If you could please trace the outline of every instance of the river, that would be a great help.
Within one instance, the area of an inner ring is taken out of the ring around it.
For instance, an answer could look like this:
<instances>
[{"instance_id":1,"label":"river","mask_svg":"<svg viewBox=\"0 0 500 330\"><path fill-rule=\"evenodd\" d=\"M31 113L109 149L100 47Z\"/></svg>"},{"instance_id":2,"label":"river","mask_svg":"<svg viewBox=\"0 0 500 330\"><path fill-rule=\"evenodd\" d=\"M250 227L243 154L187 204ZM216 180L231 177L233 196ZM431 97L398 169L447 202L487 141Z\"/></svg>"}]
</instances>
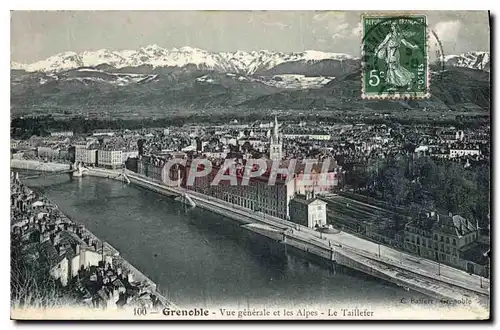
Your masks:
<instances>
[{"instance_id":1,"label":"river","mask_svg":"<svg viewBox=\"0 0 500 330\"><path fill-rule=\"evenodd\" d=\"M243 308L264 307L271 308L292 305L296 307L319 306L368 306L372 305L399 306L402 297L424 298L421 294L406 291L396 285L341 267L335 269L288 251L278 257L270 253L265 243L249 238L248 232L233 221L200 209L186 209L182 204L153 192L134 186L111 180L91 177L71 178L67 175L43 176L25 180L25 184L42 192L59 206L61 210L75 221L84 225L99 237L114 246L131 263L158 284L158 289L180 307L236 307Z\"/></svg>"}]
</instances>

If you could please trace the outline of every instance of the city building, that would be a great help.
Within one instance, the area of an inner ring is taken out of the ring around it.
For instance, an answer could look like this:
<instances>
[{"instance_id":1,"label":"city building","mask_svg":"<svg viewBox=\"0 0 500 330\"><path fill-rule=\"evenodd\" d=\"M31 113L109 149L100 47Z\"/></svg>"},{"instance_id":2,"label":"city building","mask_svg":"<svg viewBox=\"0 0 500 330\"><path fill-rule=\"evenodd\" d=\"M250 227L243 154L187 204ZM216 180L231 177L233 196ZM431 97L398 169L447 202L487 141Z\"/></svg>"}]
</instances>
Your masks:
<instances>
[{"instance_id":1,"label":"city building","mask_svg":"<svg viewBox=\"0 0 500 330\"><path fill-rule=\"evenodd\" d=\"M295 192L298 194L314 193L315 195L318 194L329 193L335 190L339 185L340 167L336 167L330 170L326 173L322 173L314 171L310 174L298 173L294 176L295 188Z\"/></svg>"},{"instance_id":2,"label":"city building","mask_svg":"<svg viewBox=\"0 0 500 330\"><path fill-rule=\"evenodd\" d=\"M120 150L98 150L98 164L99 166L108 167L114 168L121 167L124 162L123 161L122 151Z\"/></svg>"},{"instance_id":3,"label":"city building","mask_svg":"<svg viewBox=\"0 0 500 330\"><path fill-rule=\"evenodd\" d=\"M59 280L62 286L65 287L68 285L70 278L69 263L68 259L64 254L49 271L49 273L54 279Z\"/></svg>"},{"instance_id":4,"label":"city building","mask_svg":"<svg viewBox=\"0 0 500 330\"><path fill-rule=\"evenodd\" d=\"M94 165L94 166L98 164L98 158L97 149L89 148L90 149L84 148L75 148L75 162L84 163L82 164L90 165Z\"/></svg>"},{"instance_id":5,"label":"city building","mask_svg":"<svg viewBox=\"0 0 500 330\"><path fill-rule=\"evenodd\" d=\"M448 143L453 143L457 141L457 139L459 136L453 127L448 129L442 130L438 135L443 142Z\"/></svg>"},{"instance_id":6,"label":"city building","mask_svg":"<svg viewBox=\"0 0 500 330\"><path fill-rule=\"evenodd\" d=\"M123 150L121 151L122 157L122 161L123 165L129 158L136 158L140 155L139 154L137 150Z\"/></svg>"},{"instance_id":7,"label":"city building","mask_svg":"<svg viewBox=\"0 0 500 330\"><path fill-rule=\"evenodd\" d=\"M167 161L164 157L154 156L141 156L137 164L138 172L140 174L156 180L164 182L164 168Z\"/></svg>"},{"instance_id":8,"label":"city building","mask_svg":"<svg viewBox=\"0 0 500 330\"><path fill-rule=\"evenodd\" d=\"M205 156L207 158L217 159L218 158L225 159L228 153L227 151L221 151L209 152L205 151L204 153L203 151L203 156Z\"/></svg>"},{"instance_id":9,"label":"city building","mask_svg":"<svg viewBox=\"0 0 500 330\"><path fill-rule=\"evenodd\" d=\"M313 197L309 194L305 195L298 195L290 201L290 221L305 226L312 228L323 227L327 225L326 207L327 203L317 198Z\"/></svg>"},{"instance_id":10,"label":"city building","mask_svg":"<svg viewBox=\"0 0 500 330\"><path fill-rule=\"evenodd\" d=\"M91 145L92 142L85 140L79 139L77 140L72 142L72 146L76 148L79 148L84 149Z\"/></svg>"},{"instance_id":11,"label":"city building","mask_svg":"<svg viewBox=\"0 0 500 330\"><path fill-rule=\"evenodd\" d=\"M51 159L58 158L60 153L60 151L59 149L55 149L48 147L38 147L37 149L37 153L38 157L43 158Z\"/></svg>"},{"instance_id":12,"label":"city building","mask_svg":"<svg viewBox=\"0 0 500 330\"><path fill-rule=\"evenodd\" d=\"M110 137L115 135L115 132L113 130L103 129L98 129L93 132L93 136L95 137L102 136L110 136Z\"/></svg>"},{"instance_id":13,"label":"city building","mask_svg":"<svg viewBox=\"0 0 500 330\"><path fill-rule=\"evenodd\" d=\"M125 168L136 173L138 173L138 170L139 158L128 158L125 163Z\"/></svg>"},{"instance_id":14,"label":"city building","mask_svg":"<svg viewBox=\"0 0 500 330\"><path fill-rule=\"evenodd\" d=\"M246 136L238 139L237 142L240 147L243 147L247 145L251 146L253 149L260 150L264 150L260 148L264 146L264 142L259 138L255 137L246 137Z\"/></svg>"},{"instance_id":15,"label":"city building","mask_svg":"<svg viewBox=\"0 0 500 330\"><path fill-rule=\"evenodd\" d=\"M267 160L267 171L260 176L243 179L243 172L247 160L234 161L234 180L226 179L212 185L224 162L225 158L212 159L212 168L208 174L194 178L191 185L187 181L192 162L187 162L183 175L183 187L256 211L260 211L267 214L289 220L290 212L290 200L297 194L319 194L332 191L339 185L337 176L339 167L335 161L331 160L327 173L321 173L323 162L313 165L313 173L304 176L304 163L298 163L295 167L291 177L287 178L286 174L277 174L275 185L269 184L273 160ZM180 177L175 173L160 175L163 163L159 163L156 169L148 168L149 172L156 171L157 180L163 180L169 174L171 179ZM279 167L286 170L290 164L288 160L282 160ZM204 165L200 165L196 171L200 172L204 170ZM225 176L230 175L230 170L226 169ZM141 172L146 173L144 164Z\"/></svg>"},{"instance_id":16,"label":"city building","mask_svg":"<svg viewBox=\"0 0 500 330\"><path fill-rule=\"evenodd\" d=\"M79 244L73 244L73 246L61 246L56 243L55 248L60 257L55 264L50 270L50 275L54 278L59 280L64 287L74 278L79 275L77 273L83 269L87 269L92 266L96 266L104 259L102 254L93 250L85 249L80 250Z\"/></svg>"},{"instance_id":17,"label":"city building","mask_svg":"<svg viewBox=\"0 0 500 330\"><path fill-rule=\"evenodd\" d=\"M292 140L300 139L304 139L320 141L327 141L331 139L331 135L327 132L317 131L296 131L292 130L283 133L283 138L286 139L294 139Z\"/></svg>"},{"instance_id":18,"label":"city building","mask_svg":"<svg viewBox=\"0 0 500 330\"><path fill-rule=\"evenodd\" d=\"M413 221L406 224L404 231L404 248L408 251L423 257L429 259L477 274L482 274L487 273L485 261L478 252L478 238L479 232L477 226L473 226L468 220L459 215L441 215L434 212L430 212L419 216ZM479 256L479 259L473 260L468 260L464 258L468 256Z\"/></svg>"},{"instance_id":19,"label":"city building","mask_svg":"<svg viewBox=\"0 0 500 330\"><path fill-rule=\"evenodd\" d=\"M10 148L13 149L17 148L19 146L20 140L11 139L10 142Z\"/></svg>"},{"instance_id":20,"label":"city building","mask_svg":"<svg viewBox=\"0 0 500 330\"><path fill-rule=\"evenodd\" d=\"M450 149L450 158L462 157L467 156L479 156L480 154L480 150L478 149Z\"/></svg>"},{"instance_id":21,"label":"city building","mask_svg":"<svg viewBox=\"0 0 500 330\"><path fill-rule=\"evenodd\" d=\"M294 189L294 180L286 180L286 177L278 175L274 185L269 185L269 174L257 177L249 178L248 184L242 184L243 180L243 170L241 166L236 166L236 174L232 185L230 180L222 180L216 184L212 185L217 174L220 169L221 164L214 163L211 171L206 175L195 178L192 185L186 184L187 172L186 173L182 184L185 188L208 195L248 209L284 219L289 219L289 203L295 194ZM198 171L204 171L203 165L199 165ZM190 170L190 162L186 167L186 171ZM226 172L227 176L230 173Z\"/></svg>"}]
</instances>

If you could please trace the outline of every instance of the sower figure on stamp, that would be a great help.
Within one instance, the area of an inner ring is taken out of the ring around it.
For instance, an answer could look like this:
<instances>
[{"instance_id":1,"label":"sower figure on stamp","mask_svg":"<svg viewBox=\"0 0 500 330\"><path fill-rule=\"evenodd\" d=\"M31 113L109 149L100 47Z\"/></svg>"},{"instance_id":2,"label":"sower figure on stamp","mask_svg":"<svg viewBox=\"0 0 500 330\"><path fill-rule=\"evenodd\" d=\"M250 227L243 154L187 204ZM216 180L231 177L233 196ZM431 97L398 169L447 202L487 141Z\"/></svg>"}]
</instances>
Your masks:
<instances>
[{"instance_id":1,"label":"sower figure on stamp","mask_svg":"<svg viewBox=\"0 0 500 330\"><path fill-rule=\"evenodd\" d=\"M401 31L400 27L394 21L391 25L391 30L379 46L375 49L375 53L378 58L385 61L387 65L385 80L387 84L391 86L388 90L396 90L396 87L401 87L408 86L408 90L411 90L412 85L412 81L414 78L414 74L401 65L400 60L400 52L401 44L412 49L419 49L418 45L410 43L404 38L408 36L408 34Z\"/></svg>"}]
</instances>

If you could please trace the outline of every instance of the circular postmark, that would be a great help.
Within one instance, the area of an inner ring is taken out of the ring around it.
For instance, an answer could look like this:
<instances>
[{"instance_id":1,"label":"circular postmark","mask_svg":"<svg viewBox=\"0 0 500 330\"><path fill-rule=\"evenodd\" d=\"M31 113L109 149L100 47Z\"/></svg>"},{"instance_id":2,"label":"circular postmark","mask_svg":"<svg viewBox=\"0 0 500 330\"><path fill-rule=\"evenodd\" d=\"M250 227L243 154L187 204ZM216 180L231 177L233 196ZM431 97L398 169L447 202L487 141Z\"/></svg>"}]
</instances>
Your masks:
<instances>
[{"instance_id":1,"label":"circular postmark","mask_svg":"<svg viewBox=\"0 0 500 330\"><path fill-rule=\"evenodd\" d=\"M440 41L434 31L429 32L426 15L409 14L407 15L371 15L362 17L363 32L362 45L362 97L380 99L402 99L425 98L430 97L430 81L431 69L429 53L430 49L431 35L433 39L439 66L444 66L444 57Z\"/></svg>"}]
</instances>

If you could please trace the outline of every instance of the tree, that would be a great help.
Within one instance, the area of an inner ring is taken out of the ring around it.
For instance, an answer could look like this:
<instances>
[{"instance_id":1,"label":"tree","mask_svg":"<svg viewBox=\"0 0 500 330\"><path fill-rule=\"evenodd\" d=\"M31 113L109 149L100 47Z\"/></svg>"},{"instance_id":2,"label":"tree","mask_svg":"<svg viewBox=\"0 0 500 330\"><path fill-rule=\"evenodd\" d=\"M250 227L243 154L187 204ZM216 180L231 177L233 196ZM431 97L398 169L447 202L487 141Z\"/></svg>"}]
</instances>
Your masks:
<instances>
[{"instance_id":1,"label":"tree","mask_svg":"<svg viewBox=\"0 0 500 330\"><path fill-rule=\"evenodd\" d=\"M253 146L251 145L249 141L246 141L241 147L242 151L248 152L252 150L253 150Z\"/></svg>"},{"instance_id":2,"label":"tree","mask_svg":"<svg viewBox=\"0 0 500 330\"><path fill-rule=\"evenodd\" d=\"M364 189L367 187L369 180L368 182L368 177L367 172L365 168L360 166L350 166L351 168L350 169L346 169L346 184L353 188L355 190Z\"/></svg>"},{"instance_id":3,"label":"tree","mask_svg":"<svg viewBox=\"0 0 500 330\"><path fill-rule=\"evenodd\" d=\"M382 195L384 200L388 201L391 205L395 206L402 205L406 204L407 198L410 190L409 187L409 183L408 179L404 176L404 170L400 167L392 167L392 166L383 171L382 184Z\"/></svg>"},{"instance_id":4,"label":"tree","mask_svg":"<svg viewBox=\"0 0 500 330\"><path fill-rule=\"evenodd\" d=\"M476 204L474 210L475 215L479 221L481 227L487 227L489 224L489 220L491 200L490 189L491 189L490 176L490 171L489 164L483 164L478 166L476 170L476 185L478 196Z\"/></svg>"}]
</instances>

